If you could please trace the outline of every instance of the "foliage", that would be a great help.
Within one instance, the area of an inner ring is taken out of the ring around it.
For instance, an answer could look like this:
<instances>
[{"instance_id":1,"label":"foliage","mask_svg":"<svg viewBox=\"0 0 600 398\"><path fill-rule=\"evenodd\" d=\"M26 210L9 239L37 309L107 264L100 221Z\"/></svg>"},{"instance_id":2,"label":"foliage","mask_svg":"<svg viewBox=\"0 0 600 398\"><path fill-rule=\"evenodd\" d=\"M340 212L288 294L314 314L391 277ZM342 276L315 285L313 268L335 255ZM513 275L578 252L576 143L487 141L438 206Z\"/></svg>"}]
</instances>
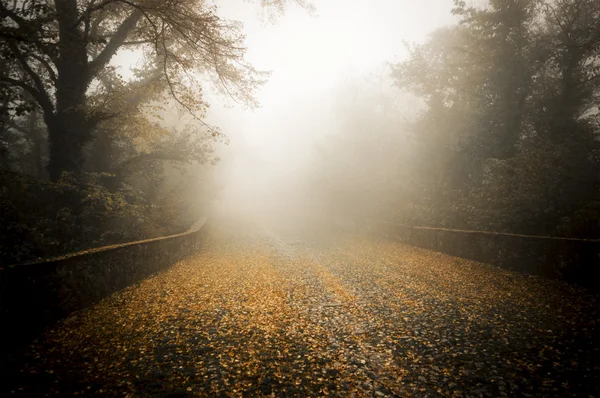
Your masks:
<instances>
[{"instance_id":1,"label":"foliage","mask_svg":"<svg viewBox=\"0 0 600 398\"><path fill-rule=\"evenodd\" d=\"M27 261L106 244L143 239L182 231L215 194L214 185L206 177L205 164L215 165L219 159L214 153L214 144L227 141L217 128L202 121L209 105L204 95L207 84L251 109L257 105L254 94L268 74L255 69L243 58L246 51L241 23L220 19L217 7L202 0L156 0L132 1L110 0L0 1L0 171L2 175L0 258L3 264ZM131 77L124 77L113 61L126 51L139 58ZM186 113L191 121L178 129L162 118L174 108ZM289 2L285 0L256 2L270 15L280 14ZM297 4L311 11L309 2L295 0ZM191 177L190 168L195 168L196 177ZM194 206L189 203L194 200L203 204Z\"/></svg>"},{"instance_id":2,"label":"foliage","mask_svg":"<svg viewBox=\"0 0 600 398\"><path fill-rule=\"evenodd\" d=\"M40 107L49 132L50 154L48 169L51 179L56 182L64 171L81 172L84 160L83 149L92 140L99 123L115 118L125 118L133 113L141 102L168 96L199 119L203 117L207 107L202 88L207 78L221 91L239 102L252 107L257 105L253 92L264 80L266 74L255 69L244 59L245 51L240 23L221 19L217 14L217 8L201 0L156 0L134 1L108 0L58 0L52 3L41 0L0 3L0 12L3 22L0 32L0 98L4 99L3 113L18 116ZM123 49L140 54L140 62L132 80L125 80L109 62ZM282 11L286 1L279 0L267 4Z\"/></svg>"},{"instance_id":3,"label":"foliage","mask_svg":"<svg viewBox=\"0 0 600 398\"><path fill-rule=\"evenodd\" d=\"M418 225L575 237L599 237L598 194L600 190L600 131L598 123L598 100L600 96L600 31L596 28L600 17L600 2L584 0L554 1L530 0L491 0L485 8L468 7L464 1L455 1L454 13L460 19L456 25L442 28L432 33L425 43L408 46L408 59L390 66L390 81L365 81L345 88L339 97L340 131L320 146L313 178L320 182L317 189L330 205L330 212L341 212L344 217L374 217ZM397 100L401 95L408 99L401 104ZM424 106L420 108L410 105L420 101ZM408 121L406 112L417 116Z\"/></svg>"},{"instance_id":4,"label":"foliage","mask_svg":"<svg viewBox=\"0 0 600 398\"><path fill-rule=\"evenodd\" d=\"M0 262L4 265L29 261L63 254L88 248L137 240L145 238L167 235L180 232L180 225L171 222L172 215L161 208L146 201L142 191L122 183L117 190L110 192L102 182L106 175L95 173L86 174L87 182L83 185L66 174L64 178L57 183L44 182L21 174L5 171L0 174L2 185L0 221L3 226L0 238Z\"/></svg>"}]
</instances>

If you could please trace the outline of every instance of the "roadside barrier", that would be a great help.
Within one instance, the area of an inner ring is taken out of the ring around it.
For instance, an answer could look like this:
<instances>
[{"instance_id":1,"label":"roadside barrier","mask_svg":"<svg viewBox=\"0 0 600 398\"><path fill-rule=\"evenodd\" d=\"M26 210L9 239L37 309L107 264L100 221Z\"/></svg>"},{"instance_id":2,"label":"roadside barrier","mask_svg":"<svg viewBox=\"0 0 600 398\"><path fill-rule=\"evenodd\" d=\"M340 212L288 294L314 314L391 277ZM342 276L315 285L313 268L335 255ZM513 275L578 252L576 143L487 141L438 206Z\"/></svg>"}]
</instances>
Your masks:
<instances>
[{"instance_id":1,"label":"roadside barrier","mask_svg":"<svg viewBox=\"0 0 600 398\"><path fill-rule=\"evenodd\" d=\"M567 280L594 290L600 290L600 239L584 239L494 232L490 231L468 230L415 226L370 219L366 223L367 230L401 242L445 253L451 255L488 263L522 272Z\"/></svg>"},{"instance_id":2,"label":"roadside barrier","mask_svg":"<svg viewBox=\"0 0 600 398\"><path fill-rule=\"evenodd\" d=\"M201 249L206 230L206 218L195 223L187 232L169 236L95 248L45 260L9 266L0 268L0 337L2 353L9 347L32 340L46 327L76 311L87 307L113 293L168 267Z\"/></svg>"}]
</instances>

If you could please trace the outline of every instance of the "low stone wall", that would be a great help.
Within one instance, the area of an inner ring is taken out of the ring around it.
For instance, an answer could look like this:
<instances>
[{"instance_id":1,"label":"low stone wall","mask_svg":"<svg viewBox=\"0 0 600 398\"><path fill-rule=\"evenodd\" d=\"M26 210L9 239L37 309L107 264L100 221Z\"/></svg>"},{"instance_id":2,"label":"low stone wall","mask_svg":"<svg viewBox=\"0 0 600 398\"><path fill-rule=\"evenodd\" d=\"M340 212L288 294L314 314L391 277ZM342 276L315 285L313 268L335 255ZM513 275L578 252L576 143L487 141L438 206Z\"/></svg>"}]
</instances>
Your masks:
<instances>
[{"instance_id":1,"label":"low stone wall","mask_svg":"<svg viewBox=\"0 0 600 398\"><path fill-rule=\"evenodd\" d=\"M370 231L404 243L460 257L488 263L522 272L567 280L595 290L600 290L600 240L532 236L526 235L497 233L485 231L469 231L438 228L419 227L385 222L370 221L368 227Z\"/></svg>"},{"instance_id":2,"label":"low stone wall","mask_svg":"<svg viewBox=\"0 0 600 398\"><path fill-rule=\"evenodd\" d=\"M164 237L92 249L38 262L17 265L0 268L0 339L3 353L12 346L32 340L46 327L77 310L85 308L113 293L168 267L180 260L198 251L201 247L206 230L205 220L201 220L185 233Z\"/></svg>"}]
</instances>

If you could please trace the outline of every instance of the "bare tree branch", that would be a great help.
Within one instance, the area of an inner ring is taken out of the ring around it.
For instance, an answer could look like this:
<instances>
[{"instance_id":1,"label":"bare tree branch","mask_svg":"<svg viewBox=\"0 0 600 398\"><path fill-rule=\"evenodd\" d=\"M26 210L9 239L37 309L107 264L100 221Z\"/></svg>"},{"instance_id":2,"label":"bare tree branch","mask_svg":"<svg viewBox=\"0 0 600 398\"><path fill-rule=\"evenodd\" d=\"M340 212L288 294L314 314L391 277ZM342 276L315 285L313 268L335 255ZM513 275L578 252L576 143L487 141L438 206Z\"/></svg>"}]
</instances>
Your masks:
<instances>
[{"instance_id":1,"label":"bare tree branch","mask_svg":"<svg viewBox=\"0 0 600 398\"><path fill-rule=\"evenodd\" d=\"M89 68L90 74L89 79L92 79L97 71L101 69L110 62L110 60L125 41L127 38L131 30L134 29L143 14L138 10L136 9L122 22L109 42L95 59L89 63Z\"/></svg>"},{"instance_id":2,"label":"bare tree branch","mask_svg":"<svg viewBox=\"0 0 600 398\"><path fill-rule=\"evenodd\" d=\"M8 46L15 56L21 65L23 69L30 77L33 81L35 85L38 96L35 100L42 99L40 104L46 111L47 104L51 104L50 96L48 94L41 79L38 74L34 72L28 63L23 55L15 44L9 41Z\"/></svg>"},{"instance_id":3,"label":"bare tree branch","mask_svg":"<svg viewBox=\"0 0 600 398\"><path fill-rule=\"evenodd\" d=\"M19 87L29 93L40 105L47 115L47 112L51 114L54 110L51 102L33 87L19 80L4 76L0 76L0 82L4 82L13 86Z\"/></svg>"},{"instance_id":4,"label":"bare tree branch","mask_svg":"<svg viewBox=\"0 0 600 398\"><path fill-rule=\"evenodd\" d=\"M5 5L4 2L0 2L0 17L7 17L11 19L15 22L20 26L24 25L28 22L13 11L8 9Z\"/></svg>"},{"instance_id":5,"label":"bare tree branch","mask_svg":"<svg viewBox=\"0 0 600 398\"><path fill-rule=\"evenodd\" d=\"M44 66L54 84L58 82L58 78L55 71L52 67L50 63L42 57L39 56L35 54L31 53L32 54L28 54L28 56L35 59L41 63Z\"/></svg>"}]
</instances>

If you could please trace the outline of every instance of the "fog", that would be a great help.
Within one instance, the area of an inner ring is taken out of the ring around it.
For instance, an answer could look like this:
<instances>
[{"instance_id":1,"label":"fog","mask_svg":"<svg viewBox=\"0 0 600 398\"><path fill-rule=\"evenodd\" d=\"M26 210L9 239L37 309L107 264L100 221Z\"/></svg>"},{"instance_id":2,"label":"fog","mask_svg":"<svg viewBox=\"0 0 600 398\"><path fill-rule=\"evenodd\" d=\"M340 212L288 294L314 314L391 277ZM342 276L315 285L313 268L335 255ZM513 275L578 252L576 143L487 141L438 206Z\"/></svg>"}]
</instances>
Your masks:
<instances>
[{"instance_id":1,"label":"fog","mask_svg":"<svg viewBox=\"0 0 600 398\"><path fill-rule=\"evenodd\" d=\"M600 396L600 0L17 0L0 2L0 325L1 396L352 396L361 397Z\"/></svg>"},{"instance_id":2,"label":"fog","mask_svg":"<svg viewBox=\"0 0 600 398\"><path fill-rule=\"evenodd\" d=\"M57 252L176 233L202 216L227 215L322 232L348 222L371 219L407 225L574 237L597 236L598 183L598 147L598 88L597 2L591 0L502 2L437 0L317 1L313 6L301 0L201 2L182 0L190 7L188 20L170 3L150 7L146 19L111 46L107 42L117 21L125 22L126 9L102 3L111 9L95 16L95 34L77 51L88 60L78 80L72 78L77 62L61 62L52 55L62 47L59 37L50 50L41 44L26 65L21 53L7 60L3 72L0 129L0 167L23 192L14 189L14 216L18 225L43 224L38 243L21 255L8 252L12 262L29 259L48 249L44 240L65 228L50 223L57 211L69 213L60 222L94 225L88 238L71 237L72 247L51 246ZM51 183L58 196L67 183L73 204L40 209L41 215L20 211L23 194L36 204L40 197L18 181L22 178ZM15 2L13 25L29 21L15 17L49 10L27 10L28 3ZM55 13L42 18L42 31L52 35ZM171 27L156 31L158 19ZM22 51L7 42L11 54ZM574 31L564 36L565 23ZM72 22L85 25L85 16ZM86 35L92 26L80 26Z\"/></svg>"},{"instance_id":3,"label":"fog","mask_svg":"<svg viewBox=\"0 0 600 398\"><path fill-rule=\"evenodd\" d=\"M337 0L320 2L313 14L299 7L293 7L273 22L258 15L254 5L234 3L219 5L219 13L224 17L243 22L248 50L247 59L259 69L272 71L268 81L258 92L259 108L251 111L222 97L215 97L207 118L209 123L221 126L229 139L229 145L217 148L222 161L214 170L218 175L223 187L215 206L218 211L239 214L254 214L265 220L288 221L290 225L323 225L316 222L315 217L335 218L324 205L321 190L312 182L318 173L317 162L323 161L318 148L334 149L344 130L344 121L358 110L357 103L373 92L389 91L390 84L388 63L400 61L406 57L405 43L422 43L433 29L453 22L454 18L450 13L452 0L410 1L383 0L349 2ZM411 112L416 112L415 106L405 101L400 113L409 117ZM387 133L399 137L407 135L399 123ZM351 178L352 169L347 176L340 175L341 180ZM332 165L338 161L332 157Z\"/></svg>"}]
</instances>

